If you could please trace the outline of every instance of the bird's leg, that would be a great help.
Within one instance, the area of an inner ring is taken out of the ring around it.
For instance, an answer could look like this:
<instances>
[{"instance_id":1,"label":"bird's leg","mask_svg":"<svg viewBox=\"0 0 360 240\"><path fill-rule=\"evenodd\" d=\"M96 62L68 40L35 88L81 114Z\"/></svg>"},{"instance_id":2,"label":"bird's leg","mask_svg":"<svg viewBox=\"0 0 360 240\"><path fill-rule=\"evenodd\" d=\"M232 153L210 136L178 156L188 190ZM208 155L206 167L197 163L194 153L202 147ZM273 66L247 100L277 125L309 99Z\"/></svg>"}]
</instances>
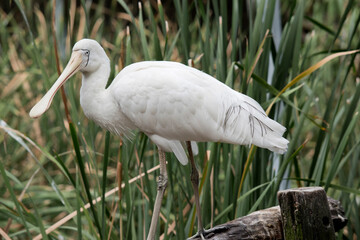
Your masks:
<instances>
[{"instance_id":1,"label":"bird's leg","mask_svg":"<svg viewBox=\"0 0 360 240\"><path fill-rule=\"evenodd\" d=\"M147 240L154 240L158 221L159 218L161 205L165 190L167 186L168 178L167 174L166 165L165 152L159 149L160 172L160 173L157 184L157 193L152 216L151 223Z\"/></svg>"},{"instance_id":2,"label":"bird's leg","mask_svg":"<svg viewBox=\"0 0 360 240\"><path fill-rule=\"evenodd\" d=\"M195 164L192 150L190 141L186 141L187 149L188 149L189 157L191 165L191 180L194 192L196 208L197 213L198 225L198 234L202 237L200 238L204 239L203 233L204 235L204 230L202 222L201 213L201 209L199 199L199 192L198 188L199 184L199 175Z\"/></svg>"}]
</instances>

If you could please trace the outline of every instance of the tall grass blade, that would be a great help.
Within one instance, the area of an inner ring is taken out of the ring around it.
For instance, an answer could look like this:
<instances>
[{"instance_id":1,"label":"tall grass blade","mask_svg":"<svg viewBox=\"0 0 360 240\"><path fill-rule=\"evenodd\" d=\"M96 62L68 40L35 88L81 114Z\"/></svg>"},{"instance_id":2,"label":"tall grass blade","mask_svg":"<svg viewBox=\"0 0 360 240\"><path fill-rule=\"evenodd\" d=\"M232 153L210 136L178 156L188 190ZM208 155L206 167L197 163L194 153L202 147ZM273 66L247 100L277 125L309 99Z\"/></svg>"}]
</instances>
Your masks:
<instances>
[{"instance_id":1,"label":"tall grass blade","mask_svg":"<svg viewBox=\"0 0 360 240\"><path fill-rule=\"evenodd\" d=\"M139 31L142 48L145 60L150 60L150 56L148 52L148 46L145 33L144 21L143 20L142 3L140 2L138 2L139 12Z\"/></svg>"},{"instance_id":2,"label":"tall grass blade","mask_svg":"<svg viewBox=\"0 0 360 240\"><path fill-rule=\"evenodd\" d=\"M103 163L103 170L102 189L102 200L103 198L102 205L102 229L102 236L105 238L107 238L107 227L105 213L105 203L106 205L105 197L106 189L107 183L106 185L107 179L107 172L109 156L109 152L110 132L107 131L105 137L105 145Z\"/></svg>"},{"instance_id":3,"label":"tall grass blade","mask_svg":"<svg viewBox=\"0 0 360 240\"><path fill-rule=\"evenodd\" d=\"M70 131L76 155L77 161L81 175L81 178L84 184L85 191L88 199L95 223L95 225L97 228L101 238L103 237L102 235L102 231L96 211L93 204L93 200L90 191L90 187L85 171L85 166L80 152L80 148L77 137L76 131L74 126L71 122L69 123Z\"/></svg>"},{"instance_id":4,"label":"tall grass blade","mask_svg":"<svg viewBox=\"0 0 360 240\"><path fill-rule=\"evenodd\" d=\"M29 228L26 221L24 213L18 201L13 188L10 183L9 178L8 178L2 161L0 161L0 172L2 177L4 181L4 183L7 189L10 193L10 196L13 202L20 217L20 221L23 225L25 227L26 233L28 238L31 239L30 229Z\"/></svg>"},{"instance_id":5,"label":"tall grass blade","mask_svg":"<svg viewBox=\"0 0 360 240\"><path fill-rule=\"evenodd\" d=\"M348 14L349 14L352 9L355 2L354 0L350 0L347 4L347 5L343 14L340 20L338 29L334 36L334 38L331 44L330 50L332 48L335 43L335 42L339 35L343 27L343 26Z\"/></svg>"},{"instance_id":6,"label":"tall grass blade","mask_svg":"<svg viewBox=\"0 0 360 240\"><path fill-rule=\"evenodd\" d=\"M359 116L359 112L356 112L346 131L338 147L334 157L332 160L332 165L329 172L326 180L325 189L326 191L329 187L330 183L333 179L335 175L337 169L342 158L342 153L343 155L344 149L349 139L350 134L352 134L356 123L358 123Z\"/></svg>"}]
</instances>

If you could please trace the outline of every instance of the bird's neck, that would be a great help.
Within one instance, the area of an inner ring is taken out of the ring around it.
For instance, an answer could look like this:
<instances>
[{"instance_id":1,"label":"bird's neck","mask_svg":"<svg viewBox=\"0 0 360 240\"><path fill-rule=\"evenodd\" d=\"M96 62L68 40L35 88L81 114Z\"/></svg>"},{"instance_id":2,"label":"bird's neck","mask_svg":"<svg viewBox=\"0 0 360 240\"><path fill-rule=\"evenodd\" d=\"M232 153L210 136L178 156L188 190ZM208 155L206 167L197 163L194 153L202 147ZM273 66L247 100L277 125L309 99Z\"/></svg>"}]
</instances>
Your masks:
<instances>
[{"instance_id":1,"label":"bird's neck","mask_svg":"<svg viewBox=\"0 0 360 240\"><path fill-rule=\"evenodd\" d=\"M82 107L83 111L87 118L92 120L103 128L113 132L118 135L127 134L129 130L136 128L122 112L119 106L113 97L109 88L105 89L110 73L110 65L102 64L97 71L90 74L83 73L82 84L80 92L80 103Z\"/></svg>"},{"instance_id":2,"label":"bird's neck","mask_svg":"<svg viewBox=\"0 0 360 240\"><path fill-rule=\"evenodd\" d=\"M95 94L105 90L106 85L110 74L110 64L107 62L105 62L101 64L97 70L90 73L86 72L82 72L82 85L81 90L83 93L88 92L95 93Z\"/></svg>"},{"instance_id":3,"label":"bird's neck","mask_svg":"<svg viewBox=\"0 0 360 240\"><path fill-rule=\"evenodd\" d=\"M80 103L86 116L91 119L95 121L99 114L99 116L103 115L104 108L111 100L110 94L106 94L107 90L105 89L110 73L110 68L109 64L104 63L99 66L97 70L91 73L83 72L82 75L82 85L80 91Z\"/></svg>"}]
</instances>

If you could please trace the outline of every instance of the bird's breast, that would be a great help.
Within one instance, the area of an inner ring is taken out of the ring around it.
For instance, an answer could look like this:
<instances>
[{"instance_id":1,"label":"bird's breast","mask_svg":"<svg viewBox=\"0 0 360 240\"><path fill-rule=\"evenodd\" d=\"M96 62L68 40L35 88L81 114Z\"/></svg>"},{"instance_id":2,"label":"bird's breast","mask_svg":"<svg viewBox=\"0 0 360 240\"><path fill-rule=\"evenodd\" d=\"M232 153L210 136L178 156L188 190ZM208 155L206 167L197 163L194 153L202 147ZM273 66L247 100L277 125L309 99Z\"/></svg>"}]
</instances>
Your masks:
<instances>
[{"instance_id":1,"label":"bird's breast","mask_svg":"<svg viewBox=\"0 0 360 240\"><path fill-rule=\"evenodd\" d=\"M104 90L103 92L90 94L86 93L81 94L80 99L80 104L86 117L94 122L101 127L110 131L118 135L127 135L129 131L135 129L135 127L123 113L120 107L112 97L109 91Z\"/></svg>"}]
</instances>

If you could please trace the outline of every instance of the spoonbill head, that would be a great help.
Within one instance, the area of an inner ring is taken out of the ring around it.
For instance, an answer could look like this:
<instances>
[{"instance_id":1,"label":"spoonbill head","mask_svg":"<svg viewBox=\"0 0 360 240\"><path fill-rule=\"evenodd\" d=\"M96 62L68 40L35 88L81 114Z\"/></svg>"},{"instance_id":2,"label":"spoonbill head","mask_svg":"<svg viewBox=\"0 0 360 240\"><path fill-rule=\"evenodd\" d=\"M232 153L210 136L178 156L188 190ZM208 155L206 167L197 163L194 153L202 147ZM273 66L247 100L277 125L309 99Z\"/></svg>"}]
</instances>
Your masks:
<instances>
[{"instance_id":1,"label":"spoonbill head","mask_svg":"<svg viewBox=\"0 0 360 240\"><path fill-rule=\"evenodd\" d=\"M110 62L104 50L97 41L90 39L82 39L75 44L73 48L71 57L67 65L57 80L49 90L39 102L33 107L29 113L30 117L35 118L39 117L48 110L54 97L56 93L64 83L76 73L79 71L86 75L90 74L97 71L101 66L109 68L109 66Z\"/></svg>"}]
</instances>

